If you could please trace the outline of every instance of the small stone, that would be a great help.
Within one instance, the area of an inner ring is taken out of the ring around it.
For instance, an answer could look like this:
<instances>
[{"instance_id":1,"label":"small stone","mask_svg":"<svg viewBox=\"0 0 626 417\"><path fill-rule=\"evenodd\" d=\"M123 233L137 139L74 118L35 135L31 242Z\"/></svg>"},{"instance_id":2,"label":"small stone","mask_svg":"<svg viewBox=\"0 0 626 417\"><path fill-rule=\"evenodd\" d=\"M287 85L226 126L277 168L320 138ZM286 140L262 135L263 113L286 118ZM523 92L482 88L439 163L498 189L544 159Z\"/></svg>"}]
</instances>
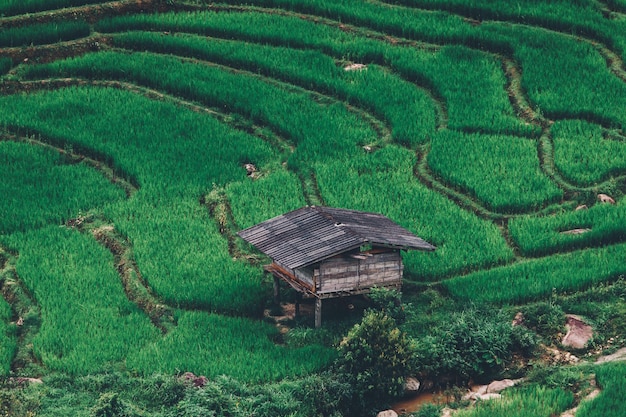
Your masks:
<instances>
[{"instance_id":1,"label":"small stone","mask_svg":"<svg viewBox=\"0 0 626 417\"><path fill-rule=\"evenodd\" d=\"M523 324L524 320L524 316L522 312L517 312L512 322L512 326L518 326Z\"/></svg>"},{"instance_id":2,"label":"small stone","mask_svg":"<svg viewBox=\"0 0 626 417\"><path fill-rule=\"evenodd\" d=\"M257 170L256 166L250 163L246 163L245 165L244 163L244 168L246 169L247 173L248 176L252 176Z\"/></svg>"},{"instance_id":3,"label":"small stone","mask_svg":"<svg viewBox=\"0 0 626 417\"><path fill-rule=\"evenodd\" d=\"M506 379L498 381L494 381L489 384L487 388L487 394L492 393L497 393L507 388L511 387L515 385L514 381L510 379Z\"/></svg>"},{"instance_id":4,"label":"small stone","mask_svg":"<svg viewBox=\"0 0 626 417\"><path fill-rule=\"evenodd\" d=\"M398 414L393 410L389 409L389 410L382 411L377 414L377 417L398 417Z\"/></svg>"},{"instance_id":5,"label":"small stone","mask_svg":"<svg viewBox=\"0 0 626 417\"><path fill-rule=\"evenodd\" d=\"M353 64L351 64L344 67L344 71L359 71L367 69L367 66L363 64L355 63Z\"/></svg>"},{"instance_id":6,"label":"small stone","mask_svg":"<svg viewBox=\"0 0 626 417\"><path fill-rule=\"evenodd\" d=\"M598 196L597 197L600 202L605 203L615 204L615 200L611 197L606 194L598 194Z\"/></svg>"},{"instance_id":7,"label":"small stone","mask_svg":"<svg viewBox=\"0 0 626 417\"><path fill-rule=\"evenodd\" d=\"M575 209L575 211L584 210L588 209L588 206L584 204L580 205L578 205Z\"/></svg>"},{"instance_id":8,"label":"small stone","mask_svg":"<svg viewBox=\"0 0 626 417\"><path fill-rule=\"evenodd\" d=\"M419 391L420 387L420 381L413 377L407 377L405 380L404 389L405 393L409 394L416 393Z\"/></svg>"},{"instance_id":9,"label":"small stone","mask_svg":"<svg viewBox=\"0 0 626 417\"><path fill-rule=\"evenodd\" d=\"M501 398L501 394L495 393L487 393L480 396L479 400L483 401L488 400L500 399Z\"/></svg>"}]
</instances>

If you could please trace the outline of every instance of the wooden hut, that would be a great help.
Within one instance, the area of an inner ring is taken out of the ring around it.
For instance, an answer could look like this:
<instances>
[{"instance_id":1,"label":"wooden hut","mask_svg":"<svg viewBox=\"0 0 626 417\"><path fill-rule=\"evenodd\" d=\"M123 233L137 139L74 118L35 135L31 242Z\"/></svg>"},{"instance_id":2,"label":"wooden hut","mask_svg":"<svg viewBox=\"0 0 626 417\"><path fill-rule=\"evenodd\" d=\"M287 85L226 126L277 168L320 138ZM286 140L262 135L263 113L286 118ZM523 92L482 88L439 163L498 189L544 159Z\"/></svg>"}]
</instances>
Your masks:
<instances>
[{"instance_id":1,"label":"wooden hut","mask_svg":"<svg viewBox=\"0 0 626 417\"><path fill-rule=\"evenodd\" d=\"M271 219L239 232L240 236L272 259L272 264L264 266L265 270L274 274L274 295L278 296L279 283L282 279L307 298L315 298L315 327L321 326L322 299L368 293L373 286L400 289L402 283L403 267L400 251L409 249L432 251L435 247L381 214L334 208L308 206Z\"/></svg>"}]
</instances>

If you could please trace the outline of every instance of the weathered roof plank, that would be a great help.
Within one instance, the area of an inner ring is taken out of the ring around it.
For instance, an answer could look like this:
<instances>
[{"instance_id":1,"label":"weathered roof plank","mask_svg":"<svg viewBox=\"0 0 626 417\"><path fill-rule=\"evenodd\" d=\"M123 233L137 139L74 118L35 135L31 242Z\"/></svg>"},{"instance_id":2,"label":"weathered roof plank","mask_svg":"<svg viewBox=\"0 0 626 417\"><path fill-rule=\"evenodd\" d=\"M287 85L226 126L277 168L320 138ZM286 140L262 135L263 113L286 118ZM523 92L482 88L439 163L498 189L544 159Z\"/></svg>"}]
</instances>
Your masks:
<instances>
[{"instance_id":1,"label":"weathered roof plank","mask_svg":"<svg viewBox=\"0 0 626 417\"><path fill-rule=\"evenodd\" d=\"M328 257L354 249L364 244L387 246L402 249L435 250L434 246L401 227L383 215L352 210L323 207L304 207L278 216L239 232L240 236L271 258L292 269L312 264Z\"/></svg>"}]
</instances>

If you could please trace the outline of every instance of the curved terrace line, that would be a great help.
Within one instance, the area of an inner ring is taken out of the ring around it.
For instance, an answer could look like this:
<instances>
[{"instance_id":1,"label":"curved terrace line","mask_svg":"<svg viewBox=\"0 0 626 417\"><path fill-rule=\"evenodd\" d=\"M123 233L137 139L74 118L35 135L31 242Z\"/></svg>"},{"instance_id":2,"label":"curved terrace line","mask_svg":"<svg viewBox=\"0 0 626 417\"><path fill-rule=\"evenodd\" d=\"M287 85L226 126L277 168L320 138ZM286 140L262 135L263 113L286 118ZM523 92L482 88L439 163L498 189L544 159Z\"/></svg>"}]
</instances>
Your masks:
<instances>
[{"instance_id":1,"label":"curved terrace line","mask_svg":"<svg viewBox=\"0 0 626 417\"><path fill-rule=\"evenodd\" d=\"M502 63L503 70L507 83L506 89L511 103L518 116L527 123L536 125L542 129L541 137L549 136L549 128L554 122L545 118L537 111L533 109L521 86L521 69L515 60L500 53L486 52L499 59ZM264 9L259 7L227 6L219 6L217 10L255 11L292 17L296 16L308 20L314 21L319 24L324 24L334 27L341 27L362 36L375 37L390 42L386 35L372 30L348 25L326 18L316 18L311 15L303 15L288 11L272 9ZM579 189L584 190L588 187L580 187L566 180L562 175L558 173L553 161L546 160L547 155L544 151L545 146L538 146L538 153L539 162L548 177L556 180L557 184L566 191ZM400 76L404 81L408 82L429 93L438 110L439 122L446 122L445 107L442 99L433 94L432 90L414 83ZM626 76L622 68L623 63L617 55L613 54L607 60L611 66L613 73L625 80ZM599 43L595 43L596 50L605 51L607 57L612 52ZM401 39L402 44L411 45L414 41L407 39ZM489 132L478 129L480 133L488 134ZM440 48L440 46L429 45L434 49ZM275 45L285 46L278 42L274 42ZM389 68L389 66L382 63L383 68ZM440 124L439 129L446 128ZM563 36L569 35L557 32ZM441 193L441 187L437 187ZM424 184L433 183L428 181ZM468 129L461 129L462 132Z\"/></svg>"},{"instance_id":2,"label":"curved terrace line","mask_svg":"<svg viewBox=\"0 0 626 417\"><path fill-rule=\"evenodd\" d=\"M115 16L120 14L163 11L169 9L166 3L159 0L124 0L95 4L86 4L86 5L47 10L6 17L0 17L0 22L3 28L9 28L21 26L31 23L47 23L62 19L75 19L78 13L88 22L92 23L104 17Z\"/></svg>"},{"instance_id":3,"label":"curved terrace line","mask_svg":"<svg viewBox=\"0 0 626 417\"><path fill-rule=\"evenodd\" d=\"M32 351L32 346L25 341L31 341L39 331L41 324L41 313L38 304L17 273L16 266L18 255L0 245L0 254L4 260L3 264L0 267L0 291L2 296L11 307L12 313L17 325L17 330L16 334L17 338L16 351L11 362L11 371L18 374L28 363L41 364ZM37 320L30 320L26 323L22 323L25 316L37 316Z\"/></svg>"},{"instance_id":4,"label":"curved terrace line","mask_svg":"<svg viewBox=\"0 0 626 417\"><path fill-rule=\"evenodd\" d=\"M514 84L512 80L509 84L512 85ZM504 63L503 62L503 66L505 66L508 64ZM513 64L514 66L514 62L512 61L509 62L513 62ZM340 25L343 25L341 24L337 23ZM507 73L506 70L505 73ZM507 79L509 79L508 76ZM387 38L386 39L389 41ZM243 9L245 9L244 7ZM515 96L514 94L513 96ZM441 192L440 190L439 192ZM510 67L510 64L509 65ZM445 189L445 186L444 187Z\"/></svg>"},{"instance_id":5,"label":"curved terrace line","mask_svg":"<svg viewBox=\"0 0 626 417\"><path fill-rule=\"evenodd\" d=\"M453 186L444 183L436 179L429 171L427 165L427 161L424 154L417 166L415 170L416 176L422 183L450 198L462 207L470 209L481 217L492 220L495 219L510 218L511 215L489 211L483 204L468 195L456 190ZM524 96L520 86L519 78L507 77L509 81L507 88L509 92L509 96L514 98L515 108L521 111L528 123L535 124L539 126L546 132L551 123L535 112L531 108ZM553 161L546 161L547 153L543 152L539 152L540 166L548 165L553 167L552 171L544 170L549 178L553 178L554 174L548 174L556 171ZM513 60L502 58L503 62L503 67L507 74L520 74ZM565 184L564 191L577 188L567 183L561 176L557 176L560 180L557 184ZM235 73L242 71L245 73L250 73L247 71L236 69ZM276 79L275 77L271 77L263 76L262 78ZM194 62L198 61L197 58L189 58ZM214 64L222 68L224 64ZM546 208L553 204L546 203ZM198 62L207 63L203 59ZM233 67L226 66L228 69ZM291 81L288 85L292 86ZM312 193L304 193L307 195ZM544 148L539 147L540 150Z\"/></svg>"},{"instance_id":6,"label":"curved terrace line","mask_svg":"<svg viewBox=\"0 0 626 417\"><path fill-rule=\"evenodd\" d=\"M113 225L109 224L102 216L95 217L81 217L70 220L66 223L68 227L74 228L82 233L92 235L94 239L108 250L113 255L115 268L119 276L127 298L141 309L148 316L155 327L165 334L176 325L172 308L167 305L156 295L143 277L134 257L131 243L118 232Z\"/></svg>"},{"instance_id":7,"label":"curved terrace line","mask_svg":"<svg viewBox=\"0 0 626 417\"><path fill-rule=\"evenodd\" d=\"M570 37L576 40L586 42L598 50L609 63L613 62L616 57L619 61L619 55L611 50L600 40L594 40L581 35L575 35L539 25L530 25L523 22L500 20L489 20L490 22L510 24L511 23L531 28L540 28L553 33L563 36ZM350 27L352 31L356 27L375 33L381 33L362 24L353 26L355 23L348 24L335 21L327 17L322 18L315 15L308 15L303 13L292 11L292 12L281 9L266 9L259 7L254 7L246 10L263 12L269 14L279 14L287 16L293 16L323 24L327 21L335 22L333 26L339 26ZM392 4L377 0L373 1L384 6L410 10L439 11L448 13L465 19L469 19L478 24L484 21L446 10L435 9L431 10L414 7ZM440 48L446 45L460 45L475 50L492 53L498 56L503 56L500 51L492 51L485 47L479 48L471 45L460 43L447 43L443 45L427 44L423 44L433 46ZM395 38L405 42L421 42L419 39ZM245 11L246 6L232 6L237 11ZM223 6L219 9L228 10L230 6ZM622 76L618 75L611 71L614 75L623 80ZM341 16L349 20L351 16ZM605 55L604 52L610 53L610 57ZM509 59L514 61L514 57L506 57ZM389 35L381 35L384 37L389 37Z\"/></svg>"},{"instance_id":8,"label":"curved terrace line","mask_svg":"<svg viewBox=\"0 0 626 417\"><path fill-rule=\"evenodd\" d=\"M119 175L113 167L109 165L105 159L97 159L82 153L78 153L71 149L65 147L57 146L37 132L33 132L33 137L4 132L0 132L0 141L9 141L20 142L41 147L52 150L67 158L73 164L82 163L94 169L113 184L123 189L127 197L129 197L136 192L138 188L135 181L125 179L123 175ZM8 132L13 129L7 128ZM38 140L34 136L39 138Z\"/></svg>"},{"instance_id":9,"label":"curved terrace line","mask_svg":"<svg viewBox=\"0 0 626 417\"><path fill-rule=\"evenodd\" d=\"M371 128L375 131L381 142L386 143L391 142L391 130L387 123L379 119L374 115L358 106L352 105L345 102L330 95L322 93L286 82L278 78L265 75L261 75L250 71L237 68L226 65L192 57L177 56L181 61L198 64L220 69L238 75L244 75L251 78L259 79L271 85L284 89L285 91L302 94L307 94L315 101L319 103L329 103L342 105L350 112L366 121ZM171 55L154 52L150 52L150 54L167 57ZM112 48L111 51L129 51L129 50L121 48Z\"/></svg>"}]
</instances>

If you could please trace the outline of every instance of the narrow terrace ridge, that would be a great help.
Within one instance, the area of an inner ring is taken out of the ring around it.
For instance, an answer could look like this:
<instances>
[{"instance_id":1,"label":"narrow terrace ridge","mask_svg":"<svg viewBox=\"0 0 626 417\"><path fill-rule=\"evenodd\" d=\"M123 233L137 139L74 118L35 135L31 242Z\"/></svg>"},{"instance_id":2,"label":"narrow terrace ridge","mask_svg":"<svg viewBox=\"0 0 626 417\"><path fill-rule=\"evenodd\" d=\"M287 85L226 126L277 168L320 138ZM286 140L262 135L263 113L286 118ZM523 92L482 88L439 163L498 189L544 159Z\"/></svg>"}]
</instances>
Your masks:
<instances>
[{"instance_id":1,"label":"narrow terrace ridge","mask_svg":"<svg viewBox=\"0 0 626 417\"><path fill-rule=\"evenodd\" d=\"M160 0L122 0L96 4L90 4L79 6L48 10L38 12L0 18L1 26L5 29L32 24L53 22L62 19L83 19L91 23L103 18L121 15L130 13L163 12L170 9L166 1Z\"/></svg>"},{"instance_id":2,"label":"narrow terrace ridge","mask_svg":"<svg viewBox=\"0 0 626 417\"><path fill-rule=\"evenodd\" d=\"M89 217L79 217L66 222L67 226L78 230L82 233L91 234L97 241L111 252L114 258L114 263L127 297L132 302L144 311L154 325L164 334L168 333L176 325L172 309L164 303L160 301L143 278L135 260L130 242L126 239L110 224L102 216L91 216Z\"/></svg>"},{"instance_id":3,"label":"narrow terrace ridge","mask_svg":"<svg viewBox=\"0 0 626 417\"><path fill-rule=\"evenodd\" d=\"M50 79L30 81L7 81L0 85L0 92L6 95L42 90L53 90L75 86L88 86L114 88L138 94L153 100L167 102L180 106L197 113L209 115L234 128L260 138L272 145L283 153L292 153L294 149L293 145L276 133L272 131L270 127L257 125L241 117L233 118L232 114L222 112L217 109L204 106L149 88L128 82L111 80L91 80L75 78L65 78L61 79Z\"/></svg>"},{"instance_id":4,"label":"narrow terrace ridge","mask_svg":"<svg viewBox=\"0 0 626 417\"><path fill-rule=\"evenodd\" d=\"M289 17L293 17L342 30L360 37L377 40L395 46L403 46L415 48L420 50L436 52L440 50L442 46L420 41L396 37L371 29L346 23L315 15L306 14L280 9L271 9L253 6L218 5L214 4L206 5L192 5L186 4L174 6L183 11L203 11L208 10L234 12L252 12ZM448 115L444 99L429 86L420 84L397 73L384 62L377 61L373 63L393 73L400 78L426 93L434 103L437 111L438 129L447 128ZM294 49L312 49L310 48L301 48L281 42L266 40L261 44L267 44L275 46L288 46ZM242 36L240 39L250 43L262 43ZM341 60L344 56L333 56L336 60ZM326 55L331 56L328 51L323 51ZM223 39L230 39L228 36Z\"/></svg>"},{"instance_id":5,"label":"narrow terrace ridge","mask_svg":"<svg viewBox=\"0 0 626 417\"><path fill-rule=\"evenodd\" d=\"M92 157L85 154L89 151L82 153L76 152L74 149L52 143L52 141L35 132L27 136L4 132L0 132L0 141L9 141L20 142L49 149L59 153L67 159L69 163L77 164L82 163L96 170L113 184L123 189L128 198L138 190L133 180L127 180L106 162L104 158Z\"/></svg>"},{"instance_id":6,"label":"narrow terrace ridge","mask_svg":"<svg viewBox=\"0 0 626 417\"><path fill-rule=\"evenodd\" d=\"M11 363L11 372L19 376L25 366L34 364L41 365L33 351L32 341L39 331L41 323L41 314L40 309L36 301L19 277L16 267L18 255L1 246L0 247L0 258L3 262L0 266L0 291L3 297L11 307L15 324L17 329L17 349ZM32 369L27 376L32 377Z\"/></svg>"},{"instance_id":7,"label":"narrow terrace ridge","mask_svg":"<svg viewBox=\"0 0 626 417\"><path fill-rule=\"evenodd\" d=\"M240 69L227 65L217 63L195 58L184 57L178 56L181 61L218 68L239 75L244 75L255 78L258 78L270 84L291 92L308 94L315 100L320 103L337 104L343 105L347 110L366 121L378 135L380 142L385 143L391 142L392 135L391 130L387 123L378 118L370 112L358 106L349 104L336 97L290 83L277 78L259 74L249 71ZM156 55L169 56L169 55L151 52ZM126 51L124 48L119 50Z\"/></svg>"}]
</instances>

